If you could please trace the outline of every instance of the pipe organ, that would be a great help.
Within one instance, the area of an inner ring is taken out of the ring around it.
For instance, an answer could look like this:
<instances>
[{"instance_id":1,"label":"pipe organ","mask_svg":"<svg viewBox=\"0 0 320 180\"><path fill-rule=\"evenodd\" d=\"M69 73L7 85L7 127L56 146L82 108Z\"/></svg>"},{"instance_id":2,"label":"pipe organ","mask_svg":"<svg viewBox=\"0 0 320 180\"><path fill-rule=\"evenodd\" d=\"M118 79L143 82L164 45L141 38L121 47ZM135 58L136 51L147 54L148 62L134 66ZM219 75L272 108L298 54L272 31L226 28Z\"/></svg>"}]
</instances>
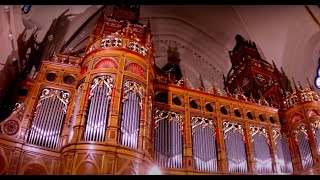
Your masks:
<instances>
[{"instance_id":1,"label":"pipe organ","mask_svg":"<svg viewBox=\"0 0 320 180\"><path fill-rule=\"evenodd\" d=\"M262 59L255 44L237 34L235 48L229 52L232 67L224 81L226 96L221 92L215 83L209 88L195 86L184 77L180 68L177 48L168 49L168 63L162 68L156 66L154 45L152 39L150 22L146 25L139 23L140 7L133 5L115 6L111 17L101 13L85 46L76 53L68 50L53 53L51 58L43 60L36 76L22 81L21 85L27 93L22 97L10 116L0 123L0 174L62 174L69 175L100 174L150 174L150 170L159 168L162 174L184 175L221 174L320 174L320 133L319 129L320 107L318 97L310 84L304 88L295 86L295 92L286 91L282 83L286 79L275 66Z\"/></svg>"},{"instance_id":2,"label":"pipe organ","mask_svg":"<svg viewBox=\"0 0 320 180\"><path fill-rule=\"evenodd\" d=\"M226 146L226 153L228 165L228 171L232 173L239 172L247 172L248 170L247 158L245 144L244 130L241 124L225 121L224 123L223 121L224 130L223 128L224 133L224 137Z\"/></svg>"},{"instance_id":3,"label":"pipe organ","mask_svg":"<svg viewBox=\"0 0 320 180\"><path fill-rule=\"evenodd\" d=\"M311 123L312 129L313 134L315 138L317 147L317 152L320 153L320 121L318 121L320 120L316 121L313 123Z\"/></svg>"},{"instance_id":4,"label":"pipe organ","mask_svg":"<svg viewBox=\"0 0 320 180\"><path fill-rule=\"evenodd\" d=\"M192 136L193 152L194 156L195 168L196 170L205 171L211 171L215 172L218 170L217 167L217 151L215 135L216 128L214 126L212 120L206 118L200 117L193 117L191 118L192 126Z\"/></svg>"},{"instance_id":5,"label":"pipe organ","mask_svg":"<svg viewBox=\"0 0 320 180\"><path fill-rule=\"evenodd\" d=\"M54 89L44 88L39 98L38 104L36 106L36 111L33 113L35 114L29 134L27 142L36 145L48 148L55 149L58 147L59 139L66 111L68 107L69 99L70 94L67 92Z\"/></svg>"},{"instance_id":6,"label":"pipe organ","mask_svg":"<svg viewBox=\"0 0 320 180\"><path fill-rule=\"evenodd\" d=\"M252 140L254 147L254 159L256 162L256 169L258 173L270 173L273 171L272 168L272 161L271 157L269 143L270 145L269 138L266 128L262 128L253 126L250 127L251 132Z\"/></svg>"},{"instance_id":7,"label":"pipe organ","mask_svg":"<svg viewBox=\"0 0 320 180\"><path fill-rule=\"evenodd\" d=\"M122 111L121 132L121 144L129 147L136 148L137 148L138 142L139 127L140 121L140 115L142 107L142 99L144 96L144 88L137 83L133 81L126 81L124 85L124 90L122 104Z\"/></svg>"},{"instance_id":8,"label":"pipe organ","mask_svg":"<svg viewBox=\"0 0 320 180\"><path fill-rule=\"evenodd\" d=\"M159 166L169 168L182 168L183 144L182 136L183 124L183 118L180 114L173 112L162 110L156 110L155 115L155 160Z\"/></svg>"},{"instance_id":9,"label":"pipe organ","mask_svg":"<svg viewBox=\"0 0 320 180\"><path fill-rule=\"evenodd\" d=\"M89 103L89 107L87 120L86 125L86 130L84 136L84 140L87 141L104 141L105 139L105 131L108 118L109 107L111 96L112 89L113 85L113 81L112 77L108 76L100 76L95 78L94 77L92 84L90 88Z\"/></svg>"},{"instance_id":10,"label":"pipe organ","mask_svg":"<svg viewBox=\"0 0 320 180\"><path fill-rule=\"evenodd\" d=\"M73 108L74 107L71 119L71 122L70 127L73 127L75 124L77 114L78 114L80 102L81 97L83 88L83 84L82 84L80 85L79 85L76 96L76 100L75 100L74 104ZM70 131L68 142L70 142L73 136L73 128L71 128Z\"/></svg>"},{"instance_id":11,"label":"pipe organ","mask_svg":"<svg viewBox=\"0 0 320 180\"><path fill-rule=\"evenodd\" d=\"M310 146L309 141L307 130L306 130L304 125L302 125L294 131L296 138L296 142L298 145L299 152L302 163L302 168L305 169L312 167L313 163L313 159Z\"/></svg>"},{"instance_id":12,"label":"pipe organ","mask_svg":"<svg viewBox=\"0 0 320 180\"><path fill-rule=\"evenodd\" d=\"M274 137L274 141L276 146L277 160L278 160L280 169L278 170L281 171L283 173L292 173L293 171L291 155L286 135L280 132L280 130L273 130Z\"/></svg>"}]
</instances>

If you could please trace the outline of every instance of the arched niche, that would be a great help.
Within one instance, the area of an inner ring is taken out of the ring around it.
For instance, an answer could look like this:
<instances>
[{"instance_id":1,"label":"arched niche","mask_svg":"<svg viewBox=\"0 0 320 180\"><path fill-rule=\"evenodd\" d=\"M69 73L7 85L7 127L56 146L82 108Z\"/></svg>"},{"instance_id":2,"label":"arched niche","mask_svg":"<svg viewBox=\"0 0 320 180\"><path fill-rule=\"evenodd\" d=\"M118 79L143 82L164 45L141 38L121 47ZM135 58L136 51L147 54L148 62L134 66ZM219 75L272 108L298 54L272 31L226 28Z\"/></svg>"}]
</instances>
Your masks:
<instances>
[{"instance_id":1,"label":"arched niche","mask_svg":"<svg viewBox=\"0 0 320 180\"><path fill-rule=\"evenodd\" d=\"M294 123L302 119L304 119L304 118L301 114L297 113L293 114L295 115L292 115L290 119L291 119L291 123Z\"/></svg>"},{"instance_id":2,"label":"arched niche","mask_svg":"<svg viewBox=\"0 0 320 180\"><path fill-rule=\"evenodd\" d=\"M311 109L310 111L309 109L308 116L308 117L319 116L319 114L317 110L313 109Z\"/></svg>"}]
</instances>

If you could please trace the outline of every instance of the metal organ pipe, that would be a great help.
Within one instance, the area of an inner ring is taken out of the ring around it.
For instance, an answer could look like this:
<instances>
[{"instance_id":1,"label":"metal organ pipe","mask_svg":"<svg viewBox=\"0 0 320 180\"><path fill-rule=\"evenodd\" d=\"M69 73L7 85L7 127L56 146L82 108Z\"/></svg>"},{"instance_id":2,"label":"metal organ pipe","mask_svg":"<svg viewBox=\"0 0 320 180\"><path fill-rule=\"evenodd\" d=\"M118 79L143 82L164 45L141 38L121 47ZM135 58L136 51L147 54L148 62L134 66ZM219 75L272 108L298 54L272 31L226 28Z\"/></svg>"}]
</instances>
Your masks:
<instances>
[{"instance_id":1,"label":"metal organ pipe","mask_svg":"<svg viewBox=\"0 0 320 180\"><path fill-rule=\"evenodd\" d=\"M100 142L105 140L105 133L107 121L108 119L109 109L111 90L113 87L113 80L111 76L99 76L95 78L94 77L91 87L89 99L90 99L89 106L89 110L84 137L85 142L86 141L100 141Z\"/></svg>"},{"instance_id":2,"label":"metal organ pipe","mask_svg":"<svg viewBox=\"0 0 320 180\"><path fill-rule=\"evenodd\" d=\"M28 143L49 148L56 149L58 144L59 139L61 130L67 108L68 103L70 94L66 92L58 90L45 88L43 89L36 109L34 121L31 128L29 136L27 141Z\"/></svg>"},{"instance_id":3,"label":"metal organ pipe","mask_svg":"<svg viewBox=\"0 0 320 180\"><path fill-rule=\"evenodd\" d=\"M76 98L74 105L74 108L71 120L70 128L70 132L68 140L69 143L72 139L73 135L73 127L75 123L78 112L79 111L81 95L82 92L81 91L83 87L83 84L81 84L78 88L78 90Z\"/></svg>"},{"instance_id":4,"label":"metal organ pipe","mask_svg":"<svg viewBox=\"0 0 320 180\"><path fill-rule=\"evenodd\" d=\"M276 142L276 147L278 162L280 167L280 171L283 173L292 173L293 170L292 165L291 156L290 152L286 139L284 135L281 136L283 137L278 137L275 142Z\"/></svg>"},{"instance_id":5,"label":"metal organ pipe","mask_svg":"<svg viewBox=\"0 0 320 180\"><path fill-rule=\"evenodd\" d=\"M234 123L225 121L223 124L224 136L226 148L226 152L228 163L228 168L229 172L237 172L242 173L247 172L247 166L246 151L245 147L243 129L241 125L239 124Z\"/></svg>"},{"instance_id":6,"label":"metal organ pipe","mask_svg":"<svg viewBox=\"0 0 320 180\"><path fill-rule=\"evenodd\" d=\"M272 162L270 153L270 149L266 138L261 135L256 134L256 135L253 136L254 154L254 155L256 162L256 168L258 173L271 173L272 171Z\"/></svg>"},{"instance_id":7,"label":"metal organ pipe","mask_svg":"<svg viewBox=\"0 0 320 180\"><path fill-rule=\"evenodd\" d=\"M157 165L168 168L182 168L182 154L183 150L182 141L182 116L174 112L170 112L162 110L156 110L155 117L156 122L155 123L155 154Z\"/></svg>"},{"instance_id":8,"label":"metal organ pipe","mask_svg":"<svg viewBox=\"0 0 320 180\"><path fill-rule=\"evenodd\" d=\"M284 160L285 164L285 168L283 172L290 173L294 172L293 171L292 161L291 154L287 140L284 137L282 140L281 138L282 149L283 147Z\"/></svg>"},{"instance_id":9,"label":"metal organ pipe","mask_svg":"<svg viewBox=\"0 0 320 180\"><path fill-rule=\"evenodd\" d=\"M191 118L192 124L192 129L193 151L195 163L195 168L196 170L207 171L217 171L217 157L216 146L215 133L214 135L215 129L212 122L213 121L203 118L197 117L193 117Z\"/></svg>"},{"instance_id":10,"label":"metal organ pipe","mask_svg":"<svg viewBox=\"0 0 320 180\"><path fill-rule=\"evenodd\" d=\"M139 125L140 119L140 109L139 105L140 99L134 92L131 91L127 93L127 98L123 103L123 110L121 128L122 135L121 138L121 144L132 148L137 148L138 142Z\"/></svg>"},{"instance_id":11,"label":"metal organ pipe","mask_svg":"<svg viewBox=\"0 0 320 180\"><path fill-rule=\"evenodd\" d=\"M137 148L138 146L139 125L140 123L140 115L142 107L142 98L145 97L145 91L143 87L139 84L133 81L125 81L123 88L124 93L123 94L122 116L121 125L121 139L120 141L121 145L127 146L133 148Z\"/></svg>"},{"instance_id":12,"label":"metal organ pipe","mask_svg":"<svg viewBox=\"0 0 320 180\"><path fill-rule=\"evenodd\" d=\"M311 168L313 164L313 161L310 147L309 142L306 135L302 133L299 133L297 137L298 141L298 146L303 169Z\"/></svg>"}]
</instances>

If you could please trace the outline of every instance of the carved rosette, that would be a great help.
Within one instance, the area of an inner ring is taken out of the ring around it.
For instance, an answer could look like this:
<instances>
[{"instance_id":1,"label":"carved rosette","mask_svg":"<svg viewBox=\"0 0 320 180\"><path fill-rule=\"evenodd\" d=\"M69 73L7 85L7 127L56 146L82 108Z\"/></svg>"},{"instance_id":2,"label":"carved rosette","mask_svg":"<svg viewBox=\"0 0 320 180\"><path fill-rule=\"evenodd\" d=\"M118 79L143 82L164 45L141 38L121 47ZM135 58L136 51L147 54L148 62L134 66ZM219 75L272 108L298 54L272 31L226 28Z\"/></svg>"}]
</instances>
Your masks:
<instances>
[{"instance_id":1,"label":"carved rosette","mask_svg":"<svg viewBox=\"0 0 320 180\"><path fill-rule=\"evenodd\" d=\"M172 121L172 120L178 123L179 124L181 133L183 133L183 116L180 114L176 112L174 112L163 110L156 110L155 113L155 128L154 128L155 130L158 126L158 122L162 120L165 120Z\"/></svg>"},{"instance_id":2,"label":"carved rosette","mask_svg":"<svg viewBox=\"0 0 320 180\"><path fill-rule=\"evenodd\" d=\"M11 136L17 134L17 133L19 130L19 123L15 120L9 120L4 123L2 128L4 133L7 135Z\"/></svg>"},{"instance_id":3,"label":"carved rosette","mask_svg":"<svg viewBox=\"0 0 320 180\"><path fill-rule=\"evenodd\" d=\"M202 128L209 128L214 131L215 131L215 127L213 123L213 120L202 117L191 117L191 121L192 129L193 132L191 133L194 133L194 128L196 128L198 126L202 126ZM215 134L214 135L215 137Z\"/></svg>"},{"instance_id":4,"label":"carved rosette","mask_svg":"<svg viewBox=\"0 0 320 180\"><path fill-rule=\"evenodd\" d=\"M89 100L94 94L93 90L98 86L100 87L105 85L107 87L107 91L109 91L105 94L110 98L111 98L110 96L112 92L112 89L114 85L113 84L113 78L110 76L99 76L95 78L94 78L91 86Z\"/></svg>"},{"instance_id":5,"label":"carved rosette","mask_svg":"<svg viewBox=\"0 0 320 180\"><path fill-rule=\"evenodd\" d=\"M64 104L63 111L65 114L67 110L67 106L69 102L70 93L68 92L55 89L52 89L46 88L44 89L43 89L38 103L36 107L38 108L42 103L42 101L48 98L50 98L54 100L59 100Z\"/></svg>"},{"instance_id":6,"label":"carved rosette","mask_svg":"<svg viewBox=\"0 0 320 180\"><path fill-rule=\"evenodd\" d=\"M242 124L232 122L224 121L223 123L224 139L227 137L227 132L231 130L235 133L236 131L240 133L243 137L243 141L245 141L244 133L244 129L242 125Z\"/></svg>"},{"instance_id":7,"label":"carved rosette","mask_svg":"<svg viewBox=\"0 0 320 180\"><path fill-rule=\"evenodd\" d=\"M145 91L144 87L137 83L133 81L126 81L123 87L123 92L124 90L123 96L123 100L122 100L123 102L127 100L128 96L127 98L128 92L130 92L131 91L140 97L140 100L139 105L141 110L142 108L142 100L145 96Z\"/></svg>"},{"instance_id":8,"label":"carved rosette","mask_svg":"<svg viewBox=\"0 0 320 180\"><path fill-rule=\"evenodd\" d=\"M298 128L294 129L293 134L294 132L295 139L297 143L298 141L298 136L300 132L304 134L306 139L309 140L307 131L304 125L302 125Z\"/></svg>"},{"instance_id":9,"label":"carved rosette","mask_svg":"<svg viewBox=\"0 0 320 180\"><path fill-rule=\"evenodd\" d=\"M261 127L257 127L252 125L250 127L250 133L251 137L252 137L257 134L257 135L261 136L259 135L263 135L267 140L268 145L269 144L269 140L268 136L269 138L267 131L267 129ZM251 141L253 142L254 141L253 137Z\"/></svg>"}]
</instances>

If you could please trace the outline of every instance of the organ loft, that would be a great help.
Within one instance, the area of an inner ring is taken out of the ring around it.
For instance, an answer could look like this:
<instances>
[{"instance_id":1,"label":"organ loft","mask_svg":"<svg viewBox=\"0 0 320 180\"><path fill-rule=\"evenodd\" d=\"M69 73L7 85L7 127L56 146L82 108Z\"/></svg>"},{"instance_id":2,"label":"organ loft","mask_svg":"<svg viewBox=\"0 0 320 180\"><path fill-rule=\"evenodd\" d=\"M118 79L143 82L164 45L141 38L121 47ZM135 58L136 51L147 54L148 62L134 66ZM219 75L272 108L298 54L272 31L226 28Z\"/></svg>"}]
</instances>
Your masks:
<instances>
[{"instance_id":1,"label":"organ loft","mask_svg":"<svg viewBox=\"0 0 320 180\"><path fill-rule=\"evenodd\" d=\"M19 174L67 175L106 174L118 175L123 174L136 175L153 174L175 175L232 174L320 174L319 154L320 150L320 128L318 96L310 83L304 87L293 80L293 89L283 70L279 71L277 67L262 58L255 43L245 39L240 35L235 36L236 44L233 50L229 52L232 67L224 79L225 95L214 85L208 90L191 86L181 71L175 50L169 50L168 63L161 69L154 64L155 50L153 43L150 24L144 25L139 23L140 6L115 6L111 15L101 14L84 48L80 50L84 55L80 57L69 53L57 52L47 59L42 60L40 68L36 73L20 82L26 93L16 97L16 105L11 114L0 123L0 174L10 175Z\"/></svg>"}]
</instances>

